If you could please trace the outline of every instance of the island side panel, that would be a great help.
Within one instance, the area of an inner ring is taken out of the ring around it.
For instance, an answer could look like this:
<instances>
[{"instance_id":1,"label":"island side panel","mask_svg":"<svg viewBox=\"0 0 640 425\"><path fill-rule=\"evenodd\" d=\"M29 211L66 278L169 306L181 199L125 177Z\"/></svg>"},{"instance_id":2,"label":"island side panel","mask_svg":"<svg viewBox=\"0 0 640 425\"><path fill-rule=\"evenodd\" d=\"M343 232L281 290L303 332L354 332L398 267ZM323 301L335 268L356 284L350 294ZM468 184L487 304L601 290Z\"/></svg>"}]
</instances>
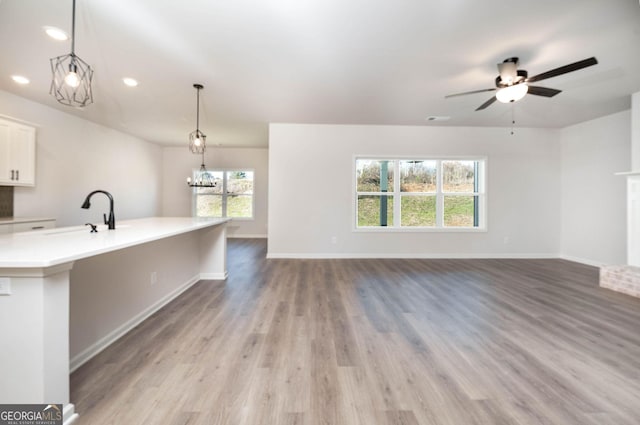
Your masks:
<instances>
[{"instance_id":1,"label":"island side panel","mask_svg":"<svg viewBox=\"0 0 640 425\"><path fill-rule=\"evenodd\" d=\"M0 276L10 279L12 294L0 297L0 335L2 335L2 346L0 350L0 398L1 404L69 403L69 332L68 312L69 308L69 271L73 263L69 263L50 268L14 269L0 269Z\"/></svg>"},{"instance_id":2,"label":"island side panel","mask_svg":"<svg viewBox=\"0 0 640 425\"><path fill-rule=\"evenodd\" d=\"M69 306L70 270L48 276L44 281L44 301L43 305L44 315L43 339L44 343L44 396L43 403L50 403L51 399L57 403L68 404L70 400L69 373Z\"/></svg>"},{"instance_id":3,"label":"island side panel","mask_svg":"<svg viewBox=\"0 0 640 425\"><path fill-rule=\"evenodd\" d=\"M95 256L77 261L71 274L70 339L71 370L74 370L154 313L194 284L199 280L199 231L194 231Z\"/></svg>"},{"instance_id":4,"label":"island side panel","mask_svg":"<svg viewBox=\"0 0 640 425\"><path fill-rule=\"evenodd\" d=\"M228 277L227 268L227 222L199 230L200 240L200 279L224 280Z\"/></svg>"}]
</instances>

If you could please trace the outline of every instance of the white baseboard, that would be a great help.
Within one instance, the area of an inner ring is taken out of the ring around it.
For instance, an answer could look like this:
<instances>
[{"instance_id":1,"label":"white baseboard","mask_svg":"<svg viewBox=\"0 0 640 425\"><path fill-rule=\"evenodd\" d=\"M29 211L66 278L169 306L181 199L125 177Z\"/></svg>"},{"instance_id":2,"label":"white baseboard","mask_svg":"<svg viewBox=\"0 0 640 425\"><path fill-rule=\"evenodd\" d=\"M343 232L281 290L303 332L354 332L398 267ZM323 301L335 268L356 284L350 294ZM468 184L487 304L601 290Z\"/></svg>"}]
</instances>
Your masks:
<instances>
[{"instance_id":1,"label":"white baseboard","mask_svg":"<svg viewBox=\"0 0 640 425\"><path fill-rule=\"evenodd\" d=\"M228 276L228 272L225 271L224 273L201 273L199 277L200 277L201 280L226 280Z\"/></svg>"},{"instance_id":2,"label":"white baseboard","mask_svg":"<svg viewBox=\"0 0 640 425\"><path fill-rule=\"evenodd\" d=\"M435 253L336 253L267 253L266 258L271 259L555 259L559 258L559 254L539 253L453 253L442 253L444 254Z\"/></svg>"},{"instance_id":3,"label":"white baseboard","mask_svg":"<svg viewBox=\"0 0 640 425\"><path fill-rule=\"evenodd\" d=\"M227 233L227 238L235 238L242 239L240 238L255 239L266 239L268 235L264 234L235 234Z\"/></svg>"},{"instance_id":4,"label":"white baseboard","mask_svg":"<svg viewBox=\"0 0 640 425\"><path fill-rule=\"evenodd\" d=\"M600 268L608 264L592 260L576 257L564 255L560 255L561 259L573 262L575 262L591 266Z\"/></svg>"},{"instance_id":5,"label":"white baseboard","mask_svg":"<svg viewBox=\"0 0 640 425\"><path fill-rule=\"evenodd\" d=\"M108 334L75 356L70 361L70 374L77 369L93 357L98 354L114 342L152 315L192 286L200 280L202 276L198 275L191 278L186 282L129 320L125 323Z\"/></svg>"},{"instance_id":6,"label":"white baseboard","mask_svg":"<svg viewBox=\"0 0 640 425\"><path fill-rule=\"evenodd\" d=\"M448 253L355 253L267 253L266 258L269 259L561 259L579 263L599 268L608 264L592 260L553 253L456 253L454 254Z\"/></svg>"},{"instance_id":7,"label":"white baseboard","mask_svg":"<svg viewBox=\"0 0 640 425\"><path fill-rule=\"evenodd\" d=\"M75 411L75 407L73 403L68 403L63 406L63 425L70 425L74 423L78 418L79 416Z\"/></svg>"}]
</instances>

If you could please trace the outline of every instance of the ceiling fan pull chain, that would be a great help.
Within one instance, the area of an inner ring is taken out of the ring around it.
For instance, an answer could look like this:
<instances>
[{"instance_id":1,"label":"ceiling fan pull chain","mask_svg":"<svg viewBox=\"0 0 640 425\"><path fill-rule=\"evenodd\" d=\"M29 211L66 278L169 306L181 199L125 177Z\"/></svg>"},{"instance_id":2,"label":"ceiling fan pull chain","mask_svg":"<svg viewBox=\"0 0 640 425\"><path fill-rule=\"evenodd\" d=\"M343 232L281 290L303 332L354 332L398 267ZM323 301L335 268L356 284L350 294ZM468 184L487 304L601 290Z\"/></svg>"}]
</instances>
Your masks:
<instances>
[{"instance_id":1,"label":"ceiling fan pull chain","mask_svg":"<svg viewBox=\"0 0 640 425\"><path fill-rule=\"evenodd\" d=\"M512 102L511 107L512 116L511 127L511 134L513 137L514 133L515 117L515 106Z\"/></svg>"}]
</instances>

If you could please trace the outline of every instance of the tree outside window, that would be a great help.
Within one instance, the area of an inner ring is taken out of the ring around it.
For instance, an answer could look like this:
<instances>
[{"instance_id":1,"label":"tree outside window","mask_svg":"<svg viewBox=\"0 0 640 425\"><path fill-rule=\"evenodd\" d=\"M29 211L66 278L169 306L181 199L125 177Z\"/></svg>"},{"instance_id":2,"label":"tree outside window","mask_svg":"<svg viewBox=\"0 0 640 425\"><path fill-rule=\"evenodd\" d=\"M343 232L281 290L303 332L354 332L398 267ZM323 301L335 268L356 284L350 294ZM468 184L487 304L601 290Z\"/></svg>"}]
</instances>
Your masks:
<instances>
[{"instance_id":1,"label":"tree outside window","mask_svg":"<svg viewBox=\"0 0 640 425\"><path fill-rule=\"evenodd\" d=\"M394 159L381 159L357 158L355 166L356 192L356 229L375 228L418 228L422 229L439 228L479 229L484 227L486 220L484 212L485 187L484 182L485 159L432 159L428 158Z\"/></svg>"},{"instance_id":2,"label":"tree outside window","mask_svg":"<svg viewBox=\"0 0 640 425\"><path fill-rule=\"evenodd\" d=\"M253 218L254 203L254 172L249 170L228 170L224 171L210 171L217 185L212 188L197 188L194 190L195 200L195 211L197 217L224 217L244 219L249 219Z\"/></svg>"}]
</instances>

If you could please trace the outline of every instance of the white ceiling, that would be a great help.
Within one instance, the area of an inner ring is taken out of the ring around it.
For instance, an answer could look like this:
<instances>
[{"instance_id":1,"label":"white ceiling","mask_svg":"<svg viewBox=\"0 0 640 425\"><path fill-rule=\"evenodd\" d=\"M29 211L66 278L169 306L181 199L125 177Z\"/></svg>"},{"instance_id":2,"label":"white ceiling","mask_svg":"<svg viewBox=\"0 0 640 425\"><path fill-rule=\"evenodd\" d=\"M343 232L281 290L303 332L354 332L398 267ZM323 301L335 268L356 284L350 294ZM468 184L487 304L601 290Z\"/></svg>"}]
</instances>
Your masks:
<instances>
[{"instance_id":1,"label":"white ceiling","mask_svg":"<svg viewBox=\"0 0 640 425\"><path fill-rule=\"evenodd\" d=\"M171 0L77 0L76 53L94 68L94 103L82 110L59 105L50 94L50 58L70 52L70 42L57 42L47 37L41 28L47 24L71 31L71 0L0 0L0 89L157 143L171 145L187 145L187 134L195 129L196 83L202 83L200 129L208 136L207 143L225 146L268 146L268 122L356 124L483 126L510 126L513 112L518 126L559 128L629 108L631 93L640 91L640 6L637 0L481 0ZM600 64L536 84L564 90L553 99L529 95L513 105L495 103L484 111L473 110L493 95L489 92L444 100L446 94L493 87L497 71L496 64L511 56L520 57L520 67L533 75L595 55ZM32 84L18 87L9 77L15 73L29 77ZM121 77L135 77L141 84L134 89L123 86ZM426 122L427 116L451 116L447 122Z\"/></svg>"}]
</instances>

